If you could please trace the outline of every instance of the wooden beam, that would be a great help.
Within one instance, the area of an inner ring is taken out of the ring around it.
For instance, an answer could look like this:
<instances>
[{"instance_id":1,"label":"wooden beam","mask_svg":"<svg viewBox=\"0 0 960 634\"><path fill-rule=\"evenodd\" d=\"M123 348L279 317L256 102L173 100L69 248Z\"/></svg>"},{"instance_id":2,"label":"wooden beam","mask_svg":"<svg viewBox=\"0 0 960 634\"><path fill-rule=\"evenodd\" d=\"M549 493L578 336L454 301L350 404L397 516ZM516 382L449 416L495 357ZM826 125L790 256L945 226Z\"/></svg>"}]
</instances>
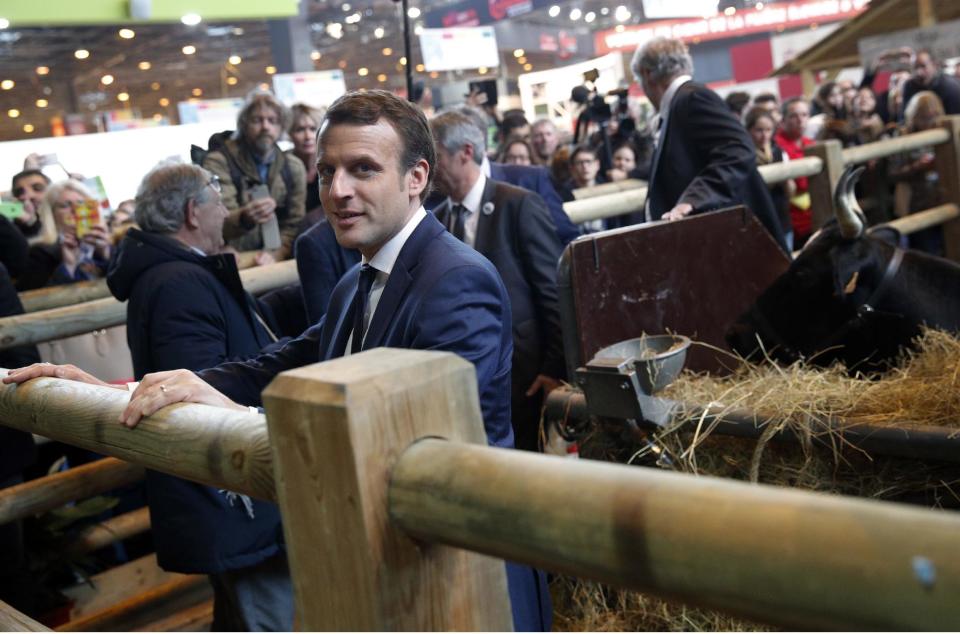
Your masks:
<instances>
[{"instance_id":1,"label":"wooden beam","mask_svg":"<svg viewBox=\"0 0 960 634\"><path fill-rule=\"evenodd\" d=\"M503 631L512 629L504 562L461 550L411 540L392 523L386 511L390 471L402 449L423 436L439 436L482 445L487 444L480 412L475 371L470 363L450 353L382 348L283 373L264 392L285 533L299 623L303 630L442 631L484 630Z\"/></svg>"},{"instance_id":2,"label":"wooden beam","mask_svg":"<svg viewBox=\"0 0 960 634\"><path fill-rule=\"evenodd\" d=\"M0 601L0 631L7 632L50 632L51 630L47 627L25 615L3 601Z\"/></svg>"},{"instance_id":3,"label":"wooden beam","mask_svg":"<svg viewBox=\"0 0 960 634\"><path fill-rule=\"evenodd\" d=\"M928 27L936 25L936 12L932 0L916 0L917 4L918 27Z\"/></svg>"},{"instance_id":4,"label":"wooden beam","mask_svg":"<svg viewBox=\"0 0 960 634\"><path fill-rule=\"evenodd\" d=\"M844 168L844 161L842 153L842 146L839 141L832 139L809 146L804 150L805 156L813 156L823 160L823 170L808 179L811 207L813 229L815 230L822 226L831 218L835 216L834 201L834 191Z\"/></svg>"},{"instance_id":5,"label":"wooden beam","mask_svg":"<svg viewBox=\"0 0 960 634\"><path fill-rule=\"evenodd\" d=\"M88 553L133 536L149 531L151 527L149 509L145 507L140 509L113 517L88 527L81 532L75 540L64 549L64 554L69 555Z\"/></svg>"},{"instance_id":6,"label":"wooden beam","mask_svg":"<svg viewBox=\"0 0 960 634\"><path fill-rule=\"evenodd\" d=\"M945 128L940 128L910 134L898 137L877 141L862 145L842 149L842 158L845 165L865 163L869 161L915 150L947 143L951 141L951 135L949 130Z\"/></svg>"},{"instance_id":7,"label":"wooden beam","mask_svg":"<svg viewBox=\"0 0 960 634\"><path fill-rule=\"evenodd\" d=\"M955 630L960 628L960 614L955 599L960 589L960 559L957 554L960 517L956 513L671 472L483 447L427 438L403 451L390 475L389 514L414 538L461 547L560 572L676 599L790 629L865 630Z\"/></svg>"},{"instance_id":8,"label":"wooden beam","mask_svg":"<svg viewBox=\"0 0 960 634\"><path fill-rule=\"evenodd\" d=\"M949 203L911 214L902 218L895 219L883 224L896 229L906 236L930 227L942 225L960 218L960 205Z\"/></svg>"},{"instance_id":9,"label":"wooden beam","mask_svg":"<svg viewBox=\"0 0 960 634\"><path fill-rule=\"evenodd\" d=\"M184 574L164 571L158 565L155 554L152 553L132 561L107 569L71 587L65 588L63 592L72 603L70 618L74 620L104 611L114 605L151 589L185 577Z\"/></svg>"},{"instance_id":10,"label":"wooden beam","mask_svg":"<svg viewBox=\"0 0 960 634\"><path fill-rule=\"evenodd\" d=\"M263 415L196 404L174 404L143 420L132 430L118 424L118 418L131 397L127 390L96 386L61 379L39 378L19 386L7 385L0 386L0 420L4 425L129 461L186 479L268 500L274 499L275 493L270 447Z\"/></svg>"},{"instance_id":11,"label":"wooden beam","mask_svg":"<svg viewBox=\"0 0 960 634\"><path fill-rule=\"evenodd\" d=\"M598 196L582 200L577 200L564 203L563 208L575 225L588 220L606 218L642 210L646 199L647 187L642 187L625 191Z\"/></svg>"},{"instance_id":12,"label":"wooden beam","mask_svg":"<svg viewBox=\"0 0 960 634\"><path fill-rule=\"evenodd\" d=\"M632 190L647 186L648 182L637 179L626 179L621 181L604 183L590 187L578 188L572 191L575 200L582 200L608 194L624 191Z\"/></svg>"},{"instance_id":13,"label":"wooden beam","mask_svg":"<svg viewBox=\"0 0 960 634\"><path fill-rule=\"evenodd\" d=\"M195 632L210 631L210 626L213 620L213 600L211 599L190 607L174 614L136 629L133 631L154 632Z\"/></svg>"},{"instance_id":14,"label":"wooden beam","mask_svg":"<svg viewBox=\"0 0 960 634\"><path fill-rule=\"evenodd\" d=\"M951 116L942 118L940 125L947 133L949 142L934 147L935 157L935 169L939 175L938 184L941 203L949 203L960 204L960 116ZM954 261L960 261L960 220L954 219L943 224L943 232L945 256Z\"/></svg>"},{"instance_id":15,"label":"wooden beam","mask_svg":"<svg viewBox=\"0 0 960 634\"><path fill-rule=\"evenodd\" d=\"M49 511L74 501L81 500L142 480L144 476L144 467L112 458L106 458L61 472L29 481L0 491L0 525Z\"/></svg>"}]
</instances>

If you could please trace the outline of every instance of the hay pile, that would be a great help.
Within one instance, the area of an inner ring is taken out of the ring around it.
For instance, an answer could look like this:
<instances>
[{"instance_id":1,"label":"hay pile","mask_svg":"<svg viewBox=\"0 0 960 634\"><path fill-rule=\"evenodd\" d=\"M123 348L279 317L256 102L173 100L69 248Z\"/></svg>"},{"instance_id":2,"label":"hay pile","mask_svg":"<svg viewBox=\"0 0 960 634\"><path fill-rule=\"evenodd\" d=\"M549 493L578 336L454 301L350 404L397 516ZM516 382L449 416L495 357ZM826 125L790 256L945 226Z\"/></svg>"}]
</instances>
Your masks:
<instances>
[{"instance_id":1,"label":"hay pile","mask_svg":"<svg viewBox=\"0 0 960 634\"><path fill-rule=\"evenodd\" d=\"M685 373L661 395L689 403L714 403L723 408L751 410L771 419L760 439L745 439L712 435L709 425L698 426L691 420L677 421L668 428L641 437L620 427L596 423L579 445L582 458L665 467L680 471L848 495L909 502L932 507L960 507L960 466L868 455L831 437L810 422L838 417L851 424L892 425L910 424L956 428L960 434L960 339L945 333L928 329L920 338L915 351L905 353L898 367L876 377L850 376L842 365L822 370L799 362L785 368L744 363L732 376L722 377ZM557 631L750 631L769 628L705 610L700 610L560 575L552 584ZM774 431L790 429L796 442L771 441Z\"/></svg>"}]
</instances>

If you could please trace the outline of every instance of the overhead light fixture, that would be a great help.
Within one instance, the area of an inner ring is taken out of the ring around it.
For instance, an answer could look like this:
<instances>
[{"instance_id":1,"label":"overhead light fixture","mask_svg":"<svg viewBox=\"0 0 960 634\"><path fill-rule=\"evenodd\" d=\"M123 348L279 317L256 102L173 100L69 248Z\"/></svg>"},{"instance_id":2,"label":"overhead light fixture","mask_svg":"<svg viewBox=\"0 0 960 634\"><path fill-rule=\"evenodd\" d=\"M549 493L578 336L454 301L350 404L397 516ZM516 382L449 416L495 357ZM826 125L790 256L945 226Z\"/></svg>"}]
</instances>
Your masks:
<instances>
[{"instance_id":1,"label":"overhead light fixture","mask_svg":"<svg viewBox=\"0 0 960 634\"><path fill-rule=\"evenodd\" d=\"M435 71L432 71L429 76L433 79L435 79L439 78L439 72Z\"/></svg>"},{"instance_id":2,"label":"overhead light fixture","mask_svg":"<svg viewBox=\"0 0 960 634\"><path fill-rule=\"evenodd\" d=\"M35 128L32 124L26 123L28 124L24 124L23 129L24 133L30 133L34 132Z\"/></svg>"},{"instance_id":3,"label":"overhead light fixture","mask_svg":"<svg viewBox=\"0 0 960 634\"><path fill-rule=\"evenodd\" d=\"M311 52L310 56L311 60L316 61L320 60L322 56L322 54L318 51L315 50Z\"/></svg>"},{"instance_id":4,"label":"overhead light fixture","mask_svg":"<svg viewBox=\"0 0 960 634\"><path fill-rule=\"evenodd\" d=\"M736 8L732 6L729 6L724 9L724 15L729 16L734 16L736 12Z\"/></svg>"},{"instance_id":5,"label":"overhead light fixture","mask_svg":"<svg viewBox=\"0 0 960 634\"><path fill-rule=\"evenodd\" d=\"M9 28L10 24L9 20L5 18L0 17L0 30L4 29Z\"/></svg>"},{"instance_id":6,"label":"overhead light fixture","mask_svg":"<svg viewBox=\"0 0 960 634\"><path fill-rule=\"evenodd\" d=\"M414 19L419 18L421 14L421 10L416 7L410 7L407 12L407 14L410 19Z\"/></svg>"},{"instance_id":7,"label":"overhead light fixture","mask_svg":"<svg viewBox=\"0 0 960 634\"><path fill-rule=\"evenodd\" d=\"M407 59L405 56L400 58L399 63L401 66L405 66L407 63Z\"/></svg>"},{"instance_id":8,"label":"overhead light fixture","mask_svg":"<svg viewBox=\"0 0 960 634\"><path fill-rule=\"evenodd\" d=\"M117 96L117 100L122 102L126 102L130 100L130 95L126 92L120 92Z\"/></svg>"},{"instance_id":9,"label":"overhead light fixture","mask_svg":"<svg viewBox=\"0 0 960 634\"><path fill-rule=\"evenodd\" d=\"M148 61L142 61L138 63L138 68L143 71L150 70L152 66L152 64Z\"/></svg>"},{"instance_id":10,"label":"overhead light fixture","mask_svg":"<svg viewBox=\"0 0 960 634\"><path fill-rule=\"evenodd\" d=\"M159 113L155 113L152 117L153 120L157 122L161 122L163 119L163 115Z\"/></svg>"},{"instance_id":11,"label":"overhead light fixture","mask_svg":"<svg viewBox=\"0 0 960 634\"><path fill-rule=\"evenodd\" d=\"M390 56L394 53L393 52L392 48L388 47L386 47L382 49L382 54L385 56Z\"/></svg>"},{"instance_id":12,"label":"overhead light fixture","mask_svg":"<svg viewBox=\"0 0 960 634\"><path fill-rule=\"evenodd\" d=\"M352 7L349 3L342 3L341 8L345 13L350 11Z\"/></svg>"},{"instance_id":13,"label":"overhead light fixture","mask_svg":"<svg viewBox=\"0 0 960 634\"><path fill-rule=\"evenodd\" d=\"M48 100L41 98L36 100L36 106L39 108L45 108L49 105Z\"/></svg>"},{"instance_id":14,"label":"overhead light fixture","mask_svg":"<svg viewBox=\"0 0 960 634\"><path fill-rule=\"evenodd\" d=\"M423 33L424 27L422 23L418 23L415 27L414 30L414 34L419 36Z\"/></svg>"},{"instance_id":15,"label":"overhead light fixture","mask_svg":"<svg viewBox=\"0 0 960 634\"><path fill-rule=\"evenodd\" d=\"M385 82L387 79L387 75L382 73L378 75L377 78L379 82Z\"/></svg>"},{"instance_id":16,"label":"overhead light fixture","mask_svg":"<svg viewBox=\"0 0 960 634\"><path fill-rule=\"evenodd\" d=\"M340 39L343 35L343 25L337 22L331 22L326 25L325 30L328 35L336 39Z\"/></svg>"},{"instance_id":17,"label":"overhead light fixture","mask_svg":"<svg viewBox=\"0 0 960 634\"><path fill-rule=\"evenodd\" d=\"M85 49L79 49L74 52L75 58L81 60L86 59L90 57L90 52Z\"/></svg>"},{"instance_id":18,"label":"overhead light fixture","mask_svg":"<svg viewBox=\"0 0 960 634\"><path fill-rule=\"evenodd\" d=\"M346 60L342 59L338 61L338 66L340 69L344 69L348 66Z\"/></svg>"},{"instance_id":19,"label":"overhead light fixture","mask_svg":"<svg viewBox=\"0 0 960 634\"><path fill-rule=\"evenodd\" d=\"M365 67L360 67L357 72L359 76L364 77L368 75L369 73L369 69Z\"/></svg>"},{"instance_id":20,"label":"overhead light fixture","mask_svg":"<svg viewBox=\"0 0 960 634\"><path fill-rule=\"evenodd\" d=\"M49 67L45 66L38 66L35 70L36 74L39 75L43 76L48 75L50 71Z\"/></svg>"},{"instance_id":21,"label":"overhead light fixture","mask_svg":"<svg viewBox=\"0 0 960 634\"><path fill-rule=\"evenodd\" d=\"M619 5L616 9L614 15L615 19L620 22L624 22L630 19L631 13L627 7L623 5Z\"/></svg>"},{"instance_id":22,"label":"overhead light fixture","mask_svg":"<svg viewBox=\"0 0 960 634\"><path fill-rule=\"evenodd\" d=\"M16 118L20 116L20 111L16 109L10 109L6 112L10 118Z\"/></svg>"},{"instance_id":23,"label":"overhead light fixture","mask_svg":"<svg viewBox=\"0 0 960 634\"><path fill-rule=\"evenodd\" d=\"M114 82L114 78L111 74L107 74L101 77L101 83L104 85L109 85L113 83Z\"/></svg>"},{"instance_id":24,"label":"overhead light fixture","mask_svg":"<svg viewBox=\"0 0 960 634\"><path fill-rule=\"evenodd\" d=\"M573 8L569 14L569 19L573 21L579 20L582 15L581 9L577 8Z\"/></svg>"},{"instance_id":25,"label":"overhead light fixture","mask_svg":"<svg viewBox=\"0 0 960 634\"><path fill-rule=\"evenodd\" d=\"M158 103L161 107L165 107L169 106L170 102L168 98L164 97L160 98Z\"/></svg>"},{"instance_id":26,"label":"overhead light fixture","mask_svg":"<svg viewBox=\"0 0 960 634\"><path fill-rule=\"evenodd\" d=\"M238 78L233 76L231 76L226 79L227 84L232 86L237 84L238 82Z\"/></svg>"},{"instance_id":27,"label":"overhead light fixture","mask_svg":"<svg viewBox=\"0 0 960 634\"><path fill-rule=\"evenodd\" d=\"M228 58L228 62L233 65L238 65L242 63L242 58L238 55L232 55Z\"/></svg>"},{"instance_id":28,"label":"overhead light fixture","mask_svg":"<svg viewBox=\"0 0 960 634\"><path fill-rule=\"evenodd\" d=\"M0 81L0 89L6 90L10 90L14 88L15 84L14 80L8 79Z\"/></svg>"},{"instance_id":29,"label":"overhead light fixture","mask_svg":"<svg viewBox=\"0 0 960 634\"><path fill-rule=\"evenodd\" d=\"M202 96L203 92L204 91L200 88L195 88L191 90L191 94L196 97Z\"/></svg>"},{"instance_id":30,"label":"overhead light fixture","mask_svg":"<svg viewBox=\"0 0 960 634\"><path fill-rule=\"evenodd\" d=\"M552 5L548 11L548 15L553 18L557 17L560 13L561 9L559 5Z\"/></svg>"},{"instance_id":31,"label":"overhead light fixture","mask_svg":"<svg viewBox=\"0 0 960 634\"><path fill-rule=\"evenodd\" d=\"M608 15L610 10L609 9L609 8L605 6L601 8L600 13L603 17L604 16Z\"/></svg>"},{"instance_id":32,"label":"overhead light fixture","mask_svg":"<svg viewBox=\"0 0 960 634\"><path fill-rule=\"evenodd\" d=\"M487 74L488 72L488 68L486 67L482 67L478 68L478 73L482 75Z\"/></svg>"},{"instance_id":33,"label":"overhead light fixture","mask_svg":"<svg viewBox=\"0 0 960 634\"><path fill-rule=\"evenodd\" d=\"M192 45L187 45L183 47L182 48L182 53L185 55L192 55L196 53L196 47Z\"/></svg>"},{"instance_id":34,"label":"overhead light fixture","mask_svg":"<svg viewBox=\"0 0 960 634\"><path fill-rule=\"evenodd\" d=\"M528 72L532 70L533 68L532 64L528 63L523 66L524 70Z\"/></svg>"},{"instance_id":35,"label":"overhead light fixture","mask_svg":"<svg viewBox=\"0 0 960 634\"><path fill-rule=\"evenodd\" d=\"M614 29L616 33L620 33L624 32L625 28L623 24L618 24Z\"/></svg>"},{"instance_id":36,"label":"overhead light fixture","mask_svg":"<svg viewBox=\"0 0 960 634\"><path fill-rule=\"evenodd\" d=\"M152 82L150 88L155 91L159 90L161 86L159 82Z\"/></svg>"},{"instance_id":37,"label":"overhead light fixture","mask_svg":"<svg viewBox=\"0 0 960 634\"><path fill-rule=\"evenodd\" d=\"M133 39L135 36L135 32L131 29L127 28L123 28L118 31L119 37L123 39Z\"/></svg>"},{"instance_id":38,"label":"overhead light fixture","mask_svg":"<svg viewBox=\"0 0 960 634\"><path fill-rule=\"evenodd\" d=\"M522 65L527 63L527 59L524 55L524 57L517 58L517 60L518 64Z\"/></svg>"},{"instance_id":39,"label":"overhead light fixture","mask_svg":"<svg viewBox=\"0 0 960 634\"><path fill-rule=\"evenodd\" d=\"M421 73L425 71L425 65L421 63L415 66L415 68L416 72L420 72Z\"/></svg>"},{"instance_id":40,"label":"overhead light fixture","mask_svg":"<svg viewBox=\"0 0 960 634\"><path fill-rule=\"evenodd\" d=\"M380 39L384 37L385 33L385 29L382 27L376 27L374 30L374 34L375 38Z\"/></svg>"},{"instance_id":41,"label":"overhead light fixture","mask_svg":"<svg viewBox=\"0 0 960 634\"><path fill-rule=\"evenodd\" d=\"M265 68L265 73L269 75L274 75L277 71L276 67L272 65L270 65Z\"/></svg>"},{"instance_id":42,"label":"overhead light fixture","mask_svg":"<svg viewBox=\"0 0 960 634\"><path fill-rule=\"evenodd\" d=\"M202 19L200 15L193 13L189 13L181 16L181 22L185 25L190 26L194 26L200 23Z\"/></svg>"},{"instance_id":43,"label":"overhead light fixture","mask_svg":"<svg viewBox=\"0 0 960 634\"><path fill-rule=\"evenodd\" d=\"M348 24L356 24L361 20L362 16L360 12L356 12L350 15L349 15L344 18L344 22Z\"/></svg>"},{"instance_id":44,"label":"overhead light fixture","mask_svg":"<svg viewBox=\"0 0 960 634\"><path fill-rule=\"evenodd\" d=\"M755 9L759 11L763 9L764 7L764 3L762 2L757 2L755 5Z\"/></svg>"},{"instance_id":45,"label":"overhead light fixture","mask_svg":"<svg viewBox=\"0 0 960 634\"><path fill-rule=\"evenodd\" d=\"M523 48L518 48L513 51L513 54L515 58L519 58L524 56L525 52Z\"/></svg>"},{"instance_id":46,"label":"overhead light fixture","mask_svg":"<svg viewBox=\"0 0 960 634\"><path fill-rule=\"evenodd\" d=\"M588 23L592 23L596 18L596 13L592 11L588 11L584 16L584 21Z\"/></svg>"}]
</instances>

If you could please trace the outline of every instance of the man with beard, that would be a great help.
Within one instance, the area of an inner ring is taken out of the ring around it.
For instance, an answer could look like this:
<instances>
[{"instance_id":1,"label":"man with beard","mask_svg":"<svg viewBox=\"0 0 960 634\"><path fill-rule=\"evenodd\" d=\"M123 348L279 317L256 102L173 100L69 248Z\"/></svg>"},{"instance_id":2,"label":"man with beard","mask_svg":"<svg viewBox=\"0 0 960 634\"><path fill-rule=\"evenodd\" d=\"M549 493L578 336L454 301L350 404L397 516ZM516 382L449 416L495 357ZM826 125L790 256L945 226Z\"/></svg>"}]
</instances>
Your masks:
<instances>
[{"instance_id":1,"label":"man with beard","mask_svg":"<svg viewBox=\"0 0 960 634\"><path fill-rule=\"evenodd\" d=\"M203 166L217 176L222 184L222 198L230 213L224 224L224 237L229 245L240 251L269 248L274 259L278 260L290 257L299 225L305 214L306 172L302 162L293 155L282 152L276 144L288 124L289 112L271 93L259 92L250 96L238 116L237 129L232 136L210 152L203 161ZM264 237L274 231L278 227L280 240L279 249L264 243Z\"/></svg>"}]
</instances>

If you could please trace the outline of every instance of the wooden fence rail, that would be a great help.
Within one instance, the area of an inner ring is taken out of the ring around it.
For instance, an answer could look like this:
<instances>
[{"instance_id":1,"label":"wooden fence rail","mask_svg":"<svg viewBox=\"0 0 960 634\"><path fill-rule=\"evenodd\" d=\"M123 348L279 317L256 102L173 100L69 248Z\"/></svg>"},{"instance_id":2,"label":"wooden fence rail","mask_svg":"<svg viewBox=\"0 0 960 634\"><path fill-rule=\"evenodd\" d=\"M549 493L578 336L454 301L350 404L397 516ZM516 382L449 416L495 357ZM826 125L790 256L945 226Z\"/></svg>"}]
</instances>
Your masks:
<instances>
[{"instance_id":1,"label":"wooden fence rail","mask_svg":"<svg viewBox=\"0 0 960 634\"><path fill-rule=\"evenodd\" d=\"M267 418L199 405L173 405L128 431L115 421L127 393L46 378L0 391L0 420L27 429L66 440L190 479L280 501L300 626L305 630L506 629L510 626L503 564L488 555L667 596L792 628L958 630L960 615L955 599L960 588L960 514L588 461L573 461L486 446L473 365L448 353L379 349L283 373L264 392Z\"/></svg>"}]
</instances>

